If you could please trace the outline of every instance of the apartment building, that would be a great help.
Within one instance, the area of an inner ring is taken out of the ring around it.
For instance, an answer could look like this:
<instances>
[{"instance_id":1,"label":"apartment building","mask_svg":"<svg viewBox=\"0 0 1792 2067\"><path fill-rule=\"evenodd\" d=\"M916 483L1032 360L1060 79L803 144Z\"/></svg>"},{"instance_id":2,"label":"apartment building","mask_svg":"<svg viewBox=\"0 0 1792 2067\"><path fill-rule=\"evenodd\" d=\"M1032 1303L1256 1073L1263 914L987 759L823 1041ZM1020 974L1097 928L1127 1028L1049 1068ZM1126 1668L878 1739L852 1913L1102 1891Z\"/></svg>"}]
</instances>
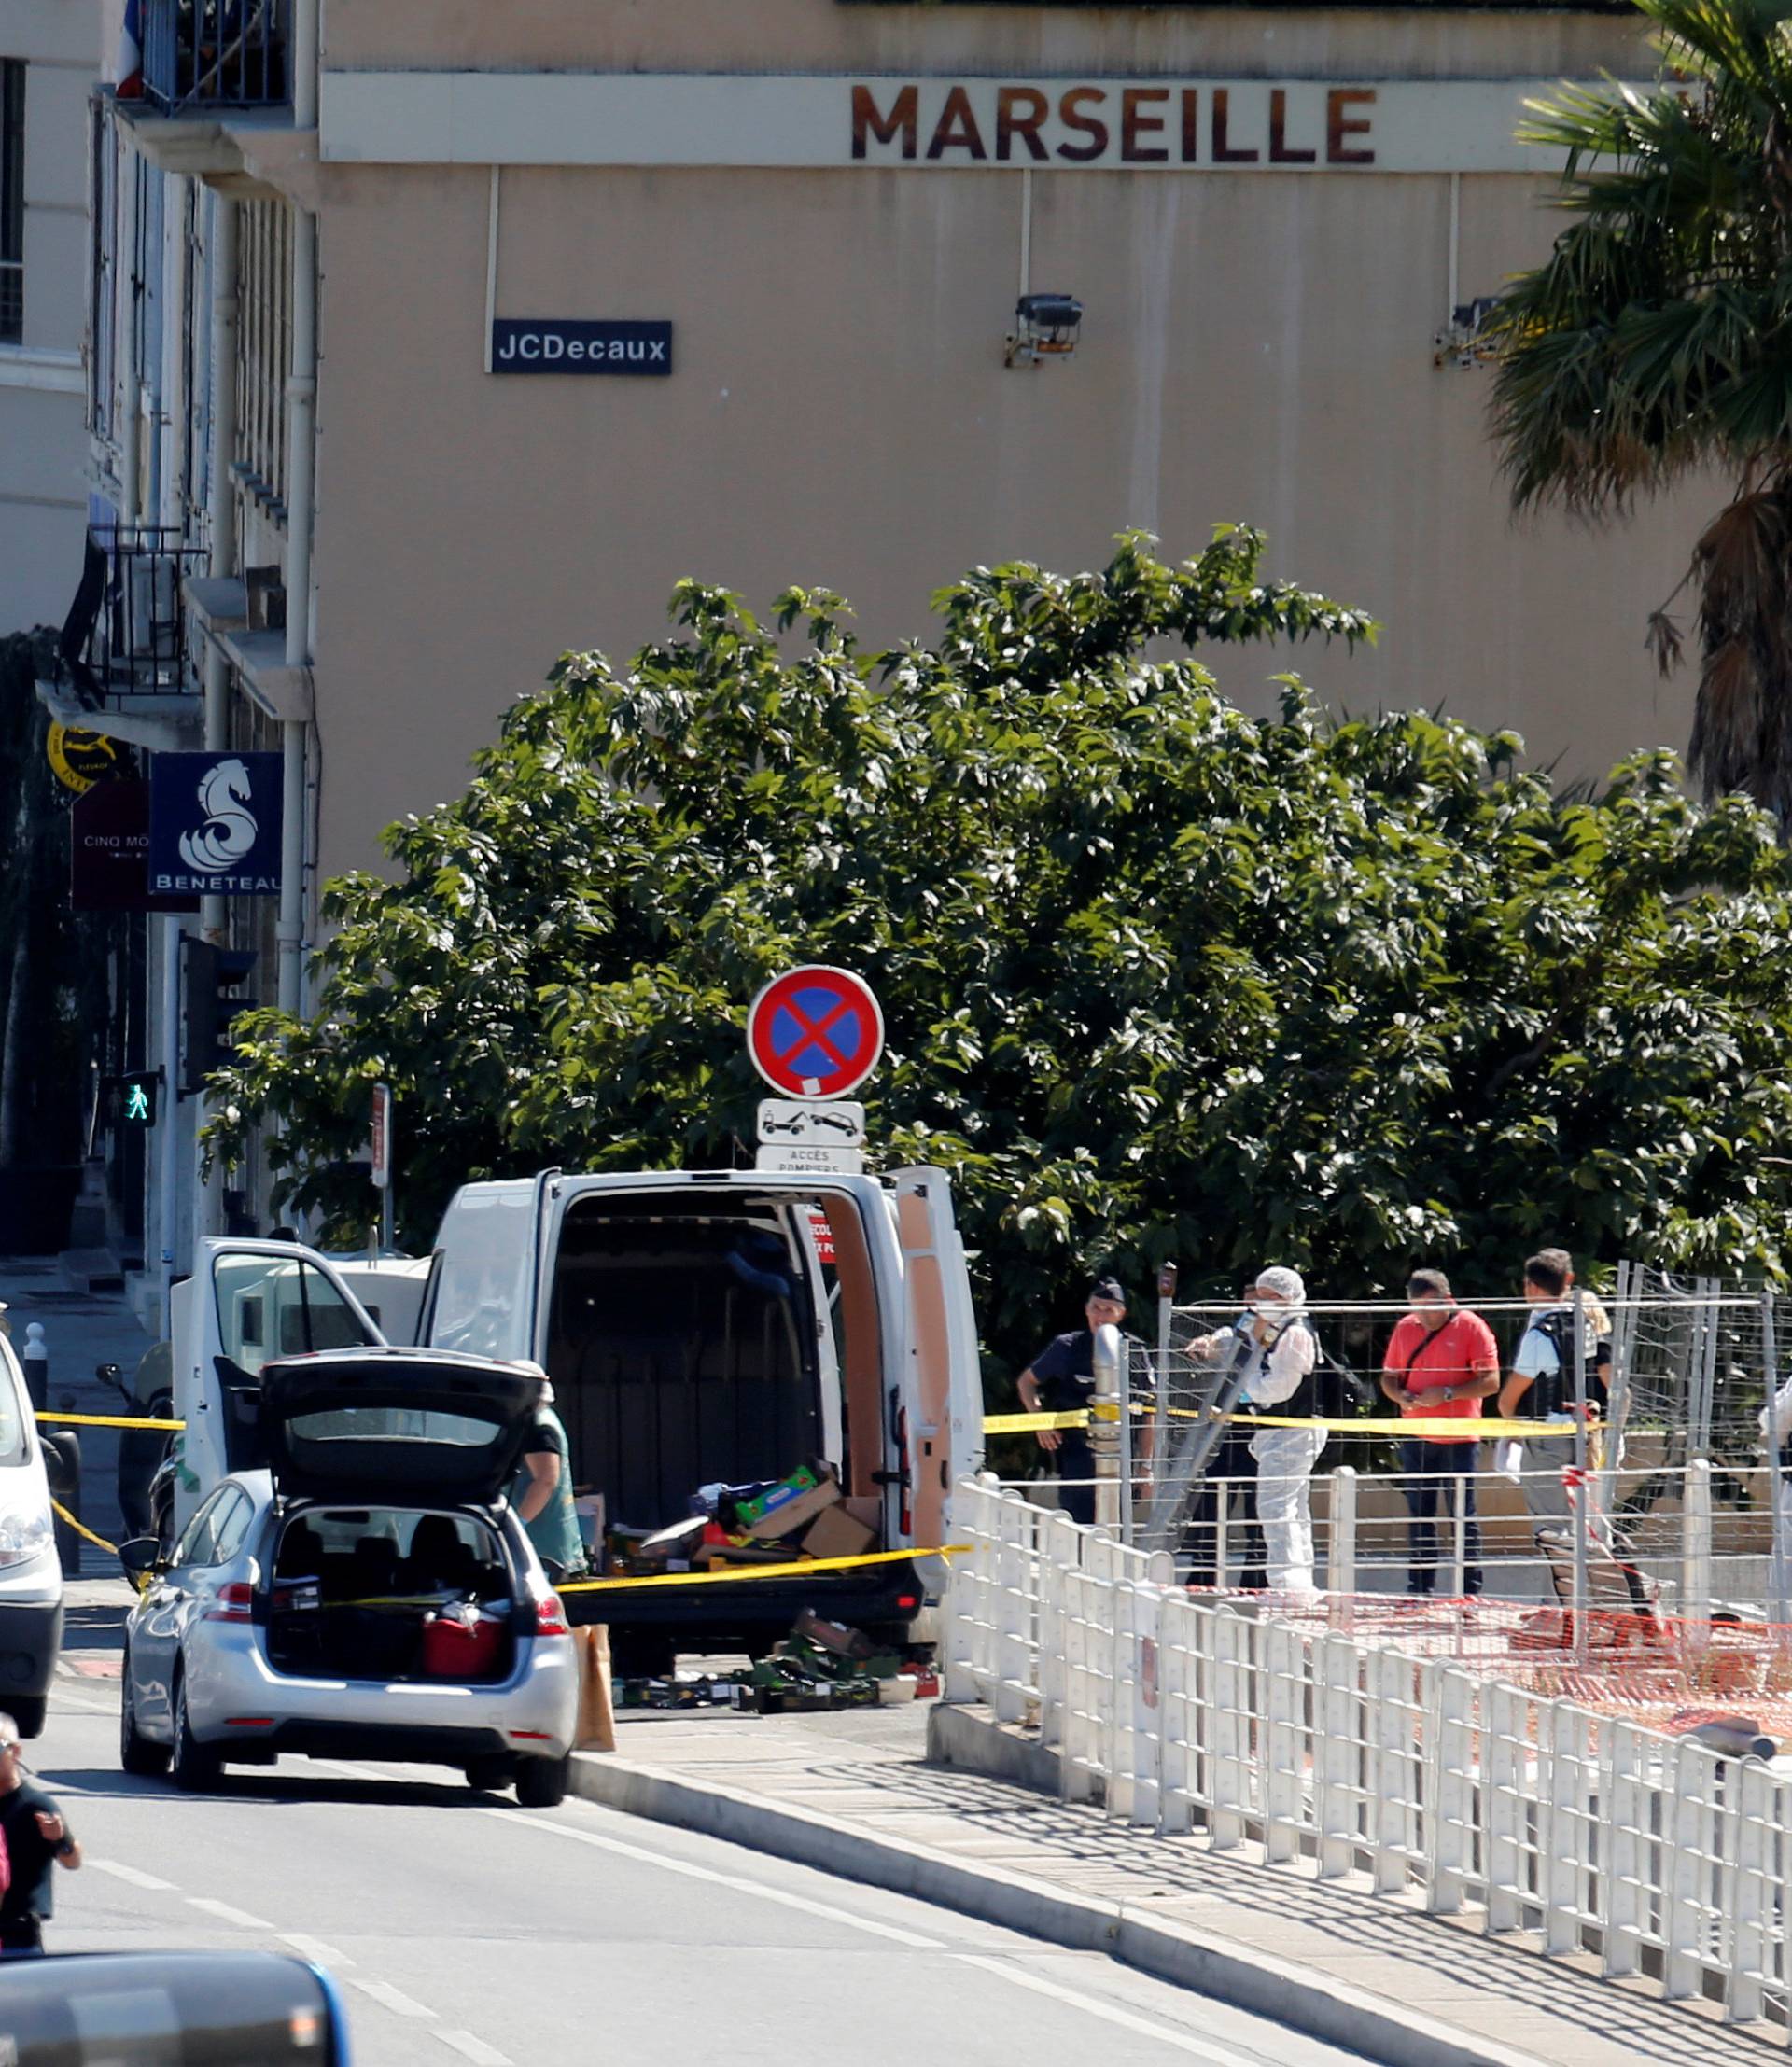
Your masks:
<instances>
[{"instance_id":1,"label":"apartment building","mask_svg":"<svg viewBox=\"0 0 1792 2067\"><path fill-rule=\"evenodd\" d=\"M68 569L77 560L87 512L81 347L86 257L87 101L96 76L97 0L0 0L0 635L59 621L66 606Z\"/></svg>"},{"instance_id":2,"label":"apartment building","mask_svg":"<svg viewBox=\"0 0 1792 2067\"><path fill-rule=\"evenodd\" d=\"M135 0L143 68L94 100L89 397L93 461L107 508L68 580L91 722L148 747L275 751L284 757L285 863L278 898L207 901L197 926L261 951L259 995L300 1005L320 879L375 860L383 825L456 792L502 709L570 647L624 651L658 632L672 582L692 573L766 597L791 580L824 581L852 597L868 641L924 631L929 593L972 563L1014 555L1086 566L1129 524L1193 551L1222 518L1266 525L1275 568L1373 608L1389 627L1376 653L1229 656L1227 686L1267 704L1272 669L1301 663L1351 707L1422 703L1525 733L1535 754L1592 774L1632 747L1685 738L1687 693L1656 682L1641 648L1643 618L1683 570L1697 513L1647 510L1620 537L1510 520L1487 442L1473 303L1547 248L1555 169L1512 136L1525 97L1557 78L1647 76L1637 16L1626 6L1154 6L821 0ZM179 1261L193 1103L168 1125L152 1247ZM160 920L150 979L165 1018L178 1010L171 920ZM202 1227L224 1211L217 1191L195 1194Z\"/></svg>"}]
</instances>

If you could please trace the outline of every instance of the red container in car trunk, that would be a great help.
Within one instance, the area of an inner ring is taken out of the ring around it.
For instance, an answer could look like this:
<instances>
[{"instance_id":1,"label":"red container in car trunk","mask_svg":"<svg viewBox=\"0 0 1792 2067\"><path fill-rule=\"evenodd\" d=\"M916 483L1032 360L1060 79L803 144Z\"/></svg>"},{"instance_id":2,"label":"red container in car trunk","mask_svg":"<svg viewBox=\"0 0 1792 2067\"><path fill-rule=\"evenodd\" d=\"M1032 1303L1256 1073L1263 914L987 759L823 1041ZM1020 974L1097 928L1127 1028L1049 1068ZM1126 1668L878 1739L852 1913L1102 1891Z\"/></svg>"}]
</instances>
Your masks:
<instances>
[{"instance_id":1,"label":"red container in car trunk","mask_svg":"<svg viewBox=\"0 0 1792 2067\"><path fill-rule=\"evenodd\" d=\"M488 1678L497 1663L502 1632L501 1621L483 1615L470 1622L432 1614L424 1620L421 1668L425 1677L452 1681Z\"/></svg>"}]
</instances>

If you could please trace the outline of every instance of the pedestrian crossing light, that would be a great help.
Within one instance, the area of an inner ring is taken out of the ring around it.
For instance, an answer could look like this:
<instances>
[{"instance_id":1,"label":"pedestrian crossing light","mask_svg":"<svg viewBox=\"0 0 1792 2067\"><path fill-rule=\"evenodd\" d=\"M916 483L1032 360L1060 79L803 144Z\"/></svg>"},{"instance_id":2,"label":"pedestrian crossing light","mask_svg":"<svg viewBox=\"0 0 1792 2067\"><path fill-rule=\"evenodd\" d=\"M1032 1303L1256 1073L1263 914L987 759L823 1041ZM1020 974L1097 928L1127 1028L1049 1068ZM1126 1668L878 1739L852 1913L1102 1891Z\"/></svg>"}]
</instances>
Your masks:
<instances>
[{"instance_id":1,"label":"pedestrian crossing light","mask_svg":"<svg viewBox=\"0 0 1792 2067\"><path fill-rule=\"evenodd\" d=\"M157 1124L161 1071L123 1071L101 1081L105 1110L113 1125L122 1131L147 1130Z\"/></svg>"}]
</instances>

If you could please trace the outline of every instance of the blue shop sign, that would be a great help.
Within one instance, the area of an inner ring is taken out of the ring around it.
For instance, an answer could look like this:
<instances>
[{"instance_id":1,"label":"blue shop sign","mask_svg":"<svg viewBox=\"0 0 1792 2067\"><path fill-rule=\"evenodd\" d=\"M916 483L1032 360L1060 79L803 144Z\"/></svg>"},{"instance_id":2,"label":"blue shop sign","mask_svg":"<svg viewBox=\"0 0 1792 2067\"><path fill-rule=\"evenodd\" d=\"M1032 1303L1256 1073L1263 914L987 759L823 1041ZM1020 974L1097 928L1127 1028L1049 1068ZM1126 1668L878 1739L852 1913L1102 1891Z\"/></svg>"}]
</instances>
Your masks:
<instances>
[{"instance_id":1,"label":"blue shop sign","mask_svg":"<svg viewBox=\"0 0 1792 2067\"><path fill-rule=\"evenodd\" d=\"M280 891L283 814L283 756L276 752L157 753L151 760L148 889L154 896L207 895L274 895Z\"/></svg>"}]
</instances>

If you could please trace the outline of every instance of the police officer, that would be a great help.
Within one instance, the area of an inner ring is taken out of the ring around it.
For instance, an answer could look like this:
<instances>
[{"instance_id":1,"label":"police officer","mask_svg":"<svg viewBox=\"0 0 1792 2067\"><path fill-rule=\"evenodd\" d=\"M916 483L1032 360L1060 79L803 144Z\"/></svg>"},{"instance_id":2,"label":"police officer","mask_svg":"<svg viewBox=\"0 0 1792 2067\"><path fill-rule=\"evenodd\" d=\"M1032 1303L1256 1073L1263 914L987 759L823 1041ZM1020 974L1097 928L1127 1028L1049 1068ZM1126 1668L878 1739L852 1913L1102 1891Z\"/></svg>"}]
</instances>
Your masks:
<instances>
[{"instance_id":1,"label":"police officer","mask_svg":"<svg viewBox=\"0 0 1792 2067\"><path fill-rule=\"evenodd\" d=\"M1127 1306L1124 1290L1113 1277L1102 1277L1092 1285L1085 1306L1085 1328L1055 1336L1017 1378L1017 1391L1027 1412L1065 1413L1087 1409L1094 1392L1094 1333L1106 1324L1123 1328ZM1096 1519L1095 1465L1086 1428L1041 1429L1035 1432L1041 1448L1053 1458L1059 1485L1059 1506L1077 1522L1089 1527ZM1139 1373L1148 1368L1144 1344L1133 1335L1123 1335L1123 1365L1136 1387Z\"/></svg>"}]
</instances>

